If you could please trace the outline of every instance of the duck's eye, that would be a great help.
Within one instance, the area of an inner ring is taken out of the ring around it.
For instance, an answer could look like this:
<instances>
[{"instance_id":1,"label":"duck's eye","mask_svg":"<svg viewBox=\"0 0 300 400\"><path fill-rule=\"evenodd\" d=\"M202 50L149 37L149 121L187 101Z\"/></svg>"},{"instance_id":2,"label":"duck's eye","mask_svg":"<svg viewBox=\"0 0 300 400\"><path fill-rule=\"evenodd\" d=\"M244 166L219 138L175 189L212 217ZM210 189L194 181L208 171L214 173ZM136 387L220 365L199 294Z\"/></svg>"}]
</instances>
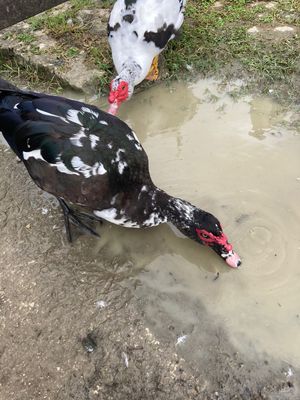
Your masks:
<instances>
[{"instance_id":1,"label":"duck's eye","mask_svg":"<svg viewBox=\"0 0 300 400\"><path fill-rule=\"evenodd\" d=\"M210 238L209 237L207 234L203 233L202 232L202 237L206 239Z\"/></svg>"}]
</instances>

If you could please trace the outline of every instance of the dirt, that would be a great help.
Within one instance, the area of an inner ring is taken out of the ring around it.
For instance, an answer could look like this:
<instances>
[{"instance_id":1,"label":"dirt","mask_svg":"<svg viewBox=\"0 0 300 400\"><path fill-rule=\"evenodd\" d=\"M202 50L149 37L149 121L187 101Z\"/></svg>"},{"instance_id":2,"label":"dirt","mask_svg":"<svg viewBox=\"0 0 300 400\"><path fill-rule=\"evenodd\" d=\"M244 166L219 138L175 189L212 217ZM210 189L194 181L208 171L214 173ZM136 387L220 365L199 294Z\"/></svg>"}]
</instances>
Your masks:
<instances>
[{"instance_id":1,"label":"dirt","mask_svg":"<svg viewBox=\"0 0 300 400\"><path fill-rule=\"evenodd\" d=\"M0 152L1 181L0 190L0 224L2 232L0 247L0 315L1 319L0 366L0 400L16 400L123 399L137 400L160 399L224 399L268 399L272 400L299 399L299 372L296 368L290 369L289 364L254 352L248 357L239 353L230 342L228 335L220 324L199 300L193 302L179 293L176 300L197 311L197 319L202 322L202 329L195 330L191 324L187 329L189 334L193 331L194 339L192 344L184 343L181 323L166 312L153 288L139 290L137 279L130 280L132 266L118 256L111 258L104 252L95 257L95 238L81 236L70 246L66 241L61 214L54 199L44 194L32 183L23 166L7 148L1 145ZM158 313L154 316L146 311L154 303ZM106 223L98 227L99 233L108 228Z\"/></svg>"},{"instance_id":2,"label":"dirt","mask_svg":"<svg viewBox=\"0 0 300 400\"><path fill-rule=\"evenodd\" d=\"M298 400L300 396L300 371L283 360L253 351L248 357L234 347L224 327L199 299L193 301L183 295L158 294L153 288L145 286L139 291L138 269L133 280L132 264L126 262L126 255L111 257L104 252L95 252L95 238L80 235L71 246L66 240L61 213L55 200L41 192L29 178L23 166L5 146L0 144L0 226L2 233L0 247L0 400L95 400L169 400L218 400L245 399ZM29 44L15 37L25 29L31 34L31 27L24 22L11 29L13 34L1 33L0 38L2 50L16 52L25 64L44 66L62 82L78 88L78 71L85 79L79 83L79 88L87 90L94 85L95 79L101 80L101 69L85 62L85 51L68 57L51 52L57 43L53 37L41 36ZM196 328L192 323L186 326L164 309L160 298L185 304L187 314L190 307L202 325ZM104 36L106 23L93 26ZM76 75L68 76L70 65L76 65ZM185 334L193 335L193 342L184 342ZM97 228L100 234L109 226L105 223ZM154 303L157 314L148 313ZM82 21L90 17L82 13ZM39 35L39 29L33 35Z\"/></svg>"},{"instance_id":3,"label":"dirt","mask_svg":"<svg viewBox=\"0 0 300 400\"><path fill-rule=\"evenodd\" d=\"M74 90L83 91L90 93L98 92L98 87L104 74L103 67L91 62L89 54L94 40L101 49L102 42L107 42L106 31L109 10L100 8L98 3L98 8L89 10L83 9L78 12L77 26L72 18L68 18L68 28L62 33L59 28L63 24L60 20L50 33L45 27L37 29L27 20L5 29L0 32L0 54L3 63L11 66L5 69L12 70L16 68L22 71L23 76L27 76L27 80L36 79L40 82L48 81L48 91L52 84L54 89L61 87L70 87ZM69 1L43 13L33 19L45 18L49 15L53 18L60 16L72 9L73 4Z\"/></svg>"}]
</instances>

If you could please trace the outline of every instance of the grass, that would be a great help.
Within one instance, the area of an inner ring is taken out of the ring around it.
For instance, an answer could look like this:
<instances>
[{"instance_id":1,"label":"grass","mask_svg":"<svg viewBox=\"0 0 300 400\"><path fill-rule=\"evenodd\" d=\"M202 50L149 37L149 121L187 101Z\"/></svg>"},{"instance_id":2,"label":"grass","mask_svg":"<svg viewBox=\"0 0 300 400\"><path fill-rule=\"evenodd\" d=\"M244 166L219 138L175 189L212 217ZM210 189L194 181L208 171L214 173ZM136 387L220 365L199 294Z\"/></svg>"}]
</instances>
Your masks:
<instances>
[{"instance_id":1,"label":"grass","mask_svg":"<svg viewBox=\"0 0 300 400\"><path fill-rule=\"evenodd\" d=\"M250 75L258 82L262 91L266 92L271 84L277 80L289 85L292 77L300 73L300 44L298 35L282 37L281 40L275 40L272 31L273 26L292 24L300 27L300 2L283 0L279 1L276 9L268 9L259 3L243 0L226 1L223 7L217 8L212 6L213 1L204 1L190 0L188 4L185 21L180 40L171 42L165 54L166 65L171 77L176 78L180 75L180 71L185 70L192 65L195 71L204 74L221 74L229 78L239 77L242 70L244 75ZM255 37L247 32L250 27L259 25L264 34ZM268 28L271 34L267 34Z\"/></svg>"},{"instance_id":2,"label":"grass","mask_svg":"<svg viewBox=\"0 0 300 400\"><path fill-rule=\"evenodd\" d=\"M286 23L283 16L288 9L287 5L288 1L281 1L278 7L282 7L280 11L271 11L260 5L250 7L251 1L237 0L227 2L223 8L211 8L211 1L203 2L201 6L197 0L190 0L190 4L187 9L186 18L180 41L171 43L165 54L168 69L172 75L176 75L187 63L192 65L202 72L214 71L237 61L249 72L256 71L265 75L271 73L271 79L281 77L283 73L294 71L295 66L293 60L282 55L287 47L295 49L295 57L299 51L298 37L284 39L279 42L271 43L263 37L254 38L246 31L251 27L261 18L268 16L270 20L267 24L262 22L258 24L264 29L264 25L272 26L278 24ZM299 15L293 19L299 23ZM269 66L264 67L263 58Z\"/></svg>"},{"instance_id":3,"label":"grass","mask_svg":"<svg viewBox=\"0 0 300 400\"><path fill-rule=\"evenodd\" d=\"M79 49L74 47L70 47L70 48L66 50L66 55L71 58L74 57L78 56L80 52L80 50Z\"/></svg>"},{"instance_id":4,"label":"grass","mask_svg":"<svg viewBox=\"0 0 300 400\"><path fill-rule=\"evenodd\" d=\"M64 51L59 51L61 56L65 58L71 58L76 57L80 52L80 48L86 52L87 63L96 68L105 72L99 79L99 88L106 88L110 81L114 69L111 58L106 36L103 39L91 34L89 30L89 26L84 24L76 18L78 13L82 9L89 9L98 7L99 3L92 0L70 0L71 8L58 14L45 13L40 16L30 18L29 22L33 30L46 29L47 33L60 41ZM101 8L111 8L114 0L106 0L101 2ZM69 48L69 43L74 44L74 47Z\"/></svg>"},{"instance_id":5,"label":"grass","mask_svg":"<svg viewBox=\"0 0 300 400\"><path fill-rule=\"evenodd\" d=\"M32 34L24 32L25 33L21 33L16 36L17 40L18 40L27 44L30 44L36 40L35 36Z\"/></svg>"},{"instance_id":6,"label":"grass","mask_svg":"<svg viewBox=\"0 0 300 400\"><path fill-rule=\"evenodd\" d=\"M0 76L5 79L9 81L13 81L17 85L23 85L24 79L26 80L26 85L31 88L39 88L39 90L49 92L60 93L62 90L62 85L60 81L54 76L49 76L46 70L42 68L38 68L29 64L22 65L19 61L10 56L9 52L0 54Z\"/></svg>"},{"instance_id":7,"label":"grass","mask_svg":"<svg viewBox=\"0 0 300 400\"><path fill-rule=\"evenodd\" d=\"M185 21L179 38L170 42L167 48L163 53L165 73L162 75L172 80L196 74L208 75L215 74L223 76L227 79L249 76L257 83L262 91L267 91L274 82L280 82L297 96L299 91L294 84L296 78L300 73L300 45L299 34L275 36L272 30L275 26L284 25L292 25L300 30L300 0L278 0L275 8L266 8L263 3L249 0L238 0L222 1L222 7L215 7L215 0L188 0ZM71 6L63 12L58 13L48 12L30 19L29 23L33 32L19 34L18 39L27 44L34 45L34 31L42 28L59 42L59 52L61 56L68 58L75 58L83 49L86 56L86 62L93 67L105 71L99 82L99 88L107 87L113 73L113 66L106 36L102 36L91 33L89 23L84 23L76 16L80 10L99 7L99 1L91 0L70 0ZM247 32L249 28L258 25L263 34L252 35ZM101 1L101 7L108 8L114 4L112 0Z\"/></svg>"},{"instance_id":8,"label":"grass","mask_svg":"<svg viewBox=\"0 0 300 400\"><path fill-rule=\"evenodd\" d=\"M30 18L28 21L31 26L33 30L43 29L47 29L53 36L57 37L61 36L67 32L71 32L76 30L81 25L76 22L76 17L78 12L83 9L87 9L99 7L99 3L97 3L93 0L70 0L71 7L64 12L54 14L49 11L41 15ZM101 8L106 8L111 7L112 1L101 1ZM85 27L81 27L81 31L85 31Z\"/></svg>"}]
</instances>

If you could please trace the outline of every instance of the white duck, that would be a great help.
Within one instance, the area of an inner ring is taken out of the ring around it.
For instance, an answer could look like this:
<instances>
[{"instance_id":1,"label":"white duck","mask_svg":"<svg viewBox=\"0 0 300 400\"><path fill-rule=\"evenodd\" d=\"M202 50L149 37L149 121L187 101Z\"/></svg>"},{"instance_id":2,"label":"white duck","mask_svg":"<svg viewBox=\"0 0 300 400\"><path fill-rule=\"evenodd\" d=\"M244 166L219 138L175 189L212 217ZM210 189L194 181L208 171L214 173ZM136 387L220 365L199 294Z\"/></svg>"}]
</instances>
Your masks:
<instances>
[{"instance_id":1,"label":"white duck","mask_svg":"<svg viewBox=\"0 0 300 400\"><path fill-rule=\"evenodd\" d=\"M122 102L128 99L132 96L135 86L145 79L156 80L158 76L158 55L166 46L169 40L173 39L184 21L184 9L186 0L117 0L111 12L108 25L108 39L111 47L113 60L118 75L112 80L110 88L109 101L110 105L109 112L115 115Z\"/></svg>"}]
</instances>

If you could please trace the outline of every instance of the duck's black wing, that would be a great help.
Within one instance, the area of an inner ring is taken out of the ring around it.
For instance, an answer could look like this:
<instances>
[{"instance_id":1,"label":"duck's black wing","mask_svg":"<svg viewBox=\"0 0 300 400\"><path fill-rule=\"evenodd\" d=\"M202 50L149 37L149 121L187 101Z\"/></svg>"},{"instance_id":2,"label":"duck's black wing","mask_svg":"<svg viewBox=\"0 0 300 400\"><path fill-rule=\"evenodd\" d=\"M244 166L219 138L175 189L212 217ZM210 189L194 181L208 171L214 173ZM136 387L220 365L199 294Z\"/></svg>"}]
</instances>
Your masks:
<instances>
[{"instance_id":1,"label":"duck's black wing","mask_svg":"<svg viewBox=\"0 0 300 400\"><path fill-rule=\"evenodd\" d=\"M36 93L5 90L0 90L0 130L10 146L25 164L33 180L43 189L53 194L78 204L94 207L96 203L110 201L114 194L140 182L146 182L150 180L147 156L134 133L123 121L94 107L84 103L56 96L52 96Z\"/></svg>"}]
</instances>

